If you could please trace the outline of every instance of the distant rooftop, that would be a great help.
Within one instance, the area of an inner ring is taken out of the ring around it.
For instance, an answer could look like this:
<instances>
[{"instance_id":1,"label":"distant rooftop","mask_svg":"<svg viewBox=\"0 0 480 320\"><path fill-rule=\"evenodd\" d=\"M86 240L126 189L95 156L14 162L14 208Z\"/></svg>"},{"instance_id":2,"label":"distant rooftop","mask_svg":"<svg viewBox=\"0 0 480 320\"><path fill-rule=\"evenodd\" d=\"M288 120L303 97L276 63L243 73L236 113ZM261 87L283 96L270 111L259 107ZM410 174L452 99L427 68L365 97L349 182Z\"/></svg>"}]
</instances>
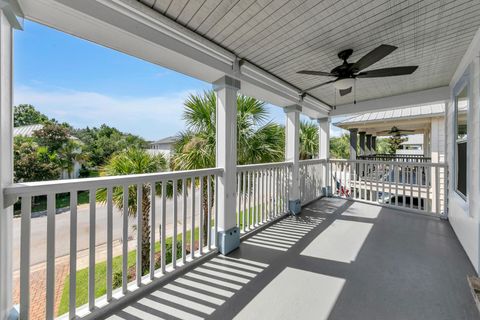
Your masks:
<instances>
[{"instance_id":1,"label":"distant rooftop","mask_svg":"<svg viewBox=\"0 0 480 320\"><path fill-rule=\"evenodd\" d=\"M363 113L339 122L333 124L340 127L343 125L347 125L359 123L374 122L381 121L398 120L408 118L426 118L434 116L439 116L444 114L445 112L444 104L431 104L433 105L413 106L391 110L372 112Z\"/></svg>"},{"instance_id":2,"label":"distant rooftop","mask_svg":"<svg viewBox=\"0 0 480 320\"><path fill-rule=\"evenodd\" d=\"M14 137L16 136L20 136L31 137L35 131L40 130L44 127L43 126L42 124L35 124L33 125L29 125L17 127L14 127L13 133Z\"/></svg>"},{"instance_id":3,"label":"distant rooftop","mask_svg":"<svg viewBox=\"0 0 480 320\"><path fill-rule=\"evenodd\" d=\"M152 141L151 144L163 144L174 143L175 141L175 136L170 136L154 141Z\"/></svg>"}]
</instances>

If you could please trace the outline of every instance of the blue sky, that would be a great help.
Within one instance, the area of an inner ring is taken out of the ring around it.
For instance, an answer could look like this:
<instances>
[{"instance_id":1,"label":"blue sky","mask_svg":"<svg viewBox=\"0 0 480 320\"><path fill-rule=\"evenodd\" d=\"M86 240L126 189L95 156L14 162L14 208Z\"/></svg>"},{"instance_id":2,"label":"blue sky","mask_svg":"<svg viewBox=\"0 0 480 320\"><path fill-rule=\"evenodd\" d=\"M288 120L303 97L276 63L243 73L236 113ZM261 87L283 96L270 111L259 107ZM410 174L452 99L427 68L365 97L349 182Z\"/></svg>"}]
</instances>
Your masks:
<instances>
[{"instance_id":1,"label":"blue sky","mask_svg":"<svg viewBox=\"0 0 480 320\"><path fill-rule=\"evenodd\" d=\"M15 31L14 104L28 103L33 105L42 112L62 122L66 121L75 127L98 126L104 123L126 132L130 132L152 140L175 134L185 128L181 118L183 100L191 93L197 93L212 88L209 84L164 68L32 22L25 21L25 31ZM269 106L273 122L284 123L283 109L273 106Z\"/></svg>"}]
</instances>

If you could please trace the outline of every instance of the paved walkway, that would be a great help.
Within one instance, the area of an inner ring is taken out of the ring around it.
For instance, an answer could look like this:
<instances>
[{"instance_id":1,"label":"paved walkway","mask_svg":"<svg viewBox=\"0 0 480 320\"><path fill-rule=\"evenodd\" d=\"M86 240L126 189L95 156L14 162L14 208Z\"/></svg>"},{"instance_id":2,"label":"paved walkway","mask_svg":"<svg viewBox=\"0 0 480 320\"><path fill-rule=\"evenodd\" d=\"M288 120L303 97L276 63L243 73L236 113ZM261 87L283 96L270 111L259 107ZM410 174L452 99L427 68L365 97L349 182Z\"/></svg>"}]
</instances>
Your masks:
<instances>
[{"instance_id":1,"label":"paved walkway","mask_svg":"<svg viewBox=\"0 0 480 320\"><path fill-rule=\"evenodd\" d=\"M429 217L400 212L396 210L338 199L323 199L306 207L298 218L292 217L282 220L242 242L241 247L227 257L218 255L171 281L167 285L152 289L150 293L139 300L110 315L110 319L158 319L165 318L198 319L204 318L213 319L391 319L480 319L465 277L476 274L473 268L448 222Z\"/></svg>"}]
</instances>

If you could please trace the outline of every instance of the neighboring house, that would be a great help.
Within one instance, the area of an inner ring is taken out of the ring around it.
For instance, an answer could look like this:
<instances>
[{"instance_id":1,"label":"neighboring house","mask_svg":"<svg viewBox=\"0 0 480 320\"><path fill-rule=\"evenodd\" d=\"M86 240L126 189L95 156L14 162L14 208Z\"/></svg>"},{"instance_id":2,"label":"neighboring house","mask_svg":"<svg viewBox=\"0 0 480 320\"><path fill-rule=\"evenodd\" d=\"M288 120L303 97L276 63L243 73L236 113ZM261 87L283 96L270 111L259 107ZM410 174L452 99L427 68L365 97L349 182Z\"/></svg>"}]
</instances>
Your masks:
<instances>
[{"instance_id":1,"label":"neighboring house","mask_svg":"<svg viewBox=\"0 0 480 320\"><path fill-rule=\"evenodd\" d=\"M33 124L35 125L31 125L16 127L14 127L13 133L14 137L19 136L32 137L35 131L41 130L44 126L41 124ZM81 165L78 161L74 161L73 165L73 169L71 177L69 177L69 174L67 170L63 170L63 171L60 176L60 179L78 178L81 167ZM82 142L77 138L73 136L70 136L70 139L80 144L82 144ZM78 153L82 152L79 148Z\"/></svg>"},{"instance_id":2,"label":"neighboring house","mask_svg":"<svg viewBox=\"0 0 480 320\"><path fill-rule=\"evenodd\" d=\"M147 151L152 154L156 155L160 153L164 154L167 158L169 158L173 149L173 145L175 141L175 137L174 136L170 136L156 141L150 142Z\"/></svg>"},{"instance_id":3,"label":"neighboring house","mask_svg":"<svg viewBox=\"0 0 480 320\"><path fill-rule=\"evenodd\" d=\"M425 153L424 147L423 142L424 144L423 134L411 134L413 135L408 135L406 136L407 140L401 144L400 149L396 150L396 154L401 155L424 155Z\"/></svg>"}]
</instances>

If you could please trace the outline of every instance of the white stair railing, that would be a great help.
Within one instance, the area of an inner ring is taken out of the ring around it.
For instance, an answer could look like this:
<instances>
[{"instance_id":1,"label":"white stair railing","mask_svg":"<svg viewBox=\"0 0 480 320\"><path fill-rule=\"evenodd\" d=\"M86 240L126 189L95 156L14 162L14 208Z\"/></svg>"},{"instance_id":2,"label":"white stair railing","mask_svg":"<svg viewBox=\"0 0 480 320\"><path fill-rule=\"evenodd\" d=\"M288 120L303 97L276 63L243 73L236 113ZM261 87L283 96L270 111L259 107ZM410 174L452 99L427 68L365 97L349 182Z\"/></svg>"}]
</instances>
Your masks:
<instances>
[{"instance_id":1,"label":"white stair railing","mask_svg":"<svg viewBox=\"0 0 480 320\"><path fill-rule=\"evenodd\" d=\"M288 210L288 183L290 178L292 163L288 162L282 162L280 163L273 163L237 166L237 225L240 229L241 233L247 233L257 228L263 224L284 215Z\"/></svg>"},{"instance_id":2,"label":"white stair railing","mask_svg":"<svg viewBox=\"0 0 480 320\"><path fill-rule=\"evenodd\" d=\"M21 198L21 219L20 302L20 319L29 319L31 302L30 281L31 267L30 263L32 210L32 197L47 196L46 261L46 280L45 319L53 319L56 315L55 305L56 261L56 244L65 239L56 239L56 194L70 193L70 219L69 296L68 319L86 315L97 311L98 307L120 299L155 279L166 277L172 271L217 248L217 212L214 199L218 175L222 174L222 169L215 168L201 170L80 179L15 184L4 189L4 195L9 199ZM77 269L78 195L80 191L89 191L89 227L88 282L81 285L88 285L88 303L80 308L76 306ZM98 299L95 295L95 277L96 255L96 249L99 244L96 238L97 195L105 192L107 221L106 228L106 295ZM114 208L118 208L122 215L122 276L121 285L118 289L113 287L113 230ZM130 282L128 261L129 251L128 241L129 227L129 215L136 206L136 243L135 282ZM150 226L149 240L142 237L145 222ZM149 263L146 269L144 265L142 250L149 251ZM156 201L160 201L160 221L156 221ZM166 259L167 247L171 245L171 262ZM174 199L170 210L166 208L167 198ZM174 225L167 233L167 219ZM158 254L160 258L160 266L156 265ZM187 202L189 196L191 203L189 207ZM198 197L194 196L196 192L200 193Z\"/></svg>"}]
</instances>

